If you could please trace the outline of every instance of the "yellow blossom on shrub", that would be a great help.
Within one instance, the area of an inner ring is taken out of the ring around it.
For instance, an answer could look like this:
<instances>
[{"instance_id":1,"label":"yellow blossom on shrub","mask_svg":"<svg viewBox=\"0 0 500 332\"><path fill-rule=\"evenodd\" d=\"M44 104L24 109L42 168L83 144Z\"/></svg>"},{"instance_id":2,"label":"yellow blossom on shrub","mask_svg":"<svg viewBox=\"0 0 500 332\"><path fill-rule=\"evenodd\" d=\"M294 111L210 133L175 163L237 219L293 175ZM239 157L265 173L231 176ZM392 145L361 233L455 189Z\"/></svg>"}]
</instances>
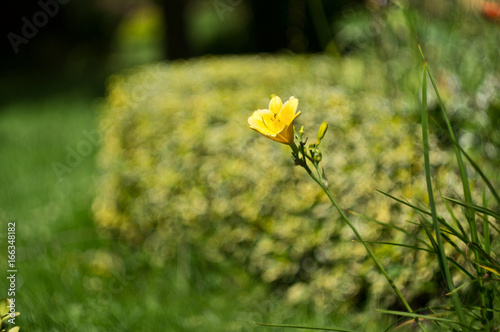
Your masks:
<instances>
[{"instance_id":1,"label":"yellow blossom on shrub","mask_svg":"<svg viewBox=\"0 0 500 332\"><path fill-rule=\"evenodd\" d=\"M254 112L248 120L251 129L253 129L265 136L271 139L284 144L288 144L292 143L294 139L293 126L293 121L300 115L300 111L296 112L298 105L298 99L292 96L284 105L278 96L274 96L269 103L269 109L261 109Z\"/></svg>"}]
</instances>

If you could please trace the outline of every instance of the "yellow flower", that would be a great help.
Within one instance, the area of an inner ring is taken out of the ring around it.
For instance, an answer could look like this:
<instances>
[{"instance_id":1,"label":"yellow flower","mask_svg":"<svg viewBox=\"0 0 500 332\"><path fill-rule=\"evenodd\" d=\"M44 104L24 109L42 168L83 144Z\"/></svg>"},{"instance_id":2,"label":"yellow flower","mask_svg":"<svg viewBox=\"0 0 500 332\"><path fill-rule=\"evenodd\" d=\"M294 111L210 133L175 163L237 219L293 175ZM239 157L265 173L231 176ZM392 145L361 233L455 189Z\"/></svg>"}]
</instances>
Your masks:
<instances>
[{"instance_id":1,"label":"yellow flower","mask_svg":"<svg viewBox=\"0 0 500 332\"><path fill-rule=\"evenodd\" d=\"M284 105L279 97L275 96L270 100L269 109L256 110L248 120L250 128L275 141L285 144L290 144L294 141L293 124L293 120L300 115L300 111L296 113L298 105L298 99L292 96Z\"/></svg>"}]
</instances>

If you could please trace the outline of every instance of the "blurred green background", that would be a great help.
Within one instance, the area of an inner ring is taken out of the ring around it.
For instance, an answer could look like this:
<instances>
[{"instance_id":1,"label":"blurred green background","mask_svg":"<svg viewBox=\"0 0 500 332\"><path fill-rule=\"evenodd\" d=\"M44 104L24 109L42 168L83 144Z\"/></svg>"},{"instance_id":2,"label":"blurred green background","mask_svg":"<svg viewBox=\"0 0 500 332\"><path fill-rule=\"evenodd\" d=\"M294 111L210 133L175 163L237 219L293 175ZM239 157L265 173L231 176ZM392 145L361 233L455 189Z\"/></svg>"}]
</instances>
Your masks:
<instances>
[{"instance_id":1,"label":"blurred green background","mask_svg":"<svg viewBox=\"0 0 500 332\"><path fill-rule=\"evenodd\" d=\"M361 293L351 315L336 315L333 309L324 311L308 302L291 303L284 300L283 289L264 283L258 275L250 274L233 262L214 264L181 248L178 256L159 265L152 264L148 255L125 236L103 232L96 225L92 204L101 191L102 171L95 162L102 142L97 130L106 108L107 87L117 73L128 75L128 68L155 62L181 64L206 55L269 53L296 57L300 54L319 53L334 59L345 76L336 85L348 91L347 95L377 93L401 103L392 108L408 110L408 121L418 122L418 96L421 65L409 21L413 20L430 63L435 72L462 144L481 161L497 184L500 146L499 52L500 34L495 14L485 11L483 1L424 1L412 8L406 1L333 1L295 0L266 2L257 0L173 1L41 1L9 2L2 12L2 38L0 58L0 146L2 191L0 195L0 236L6 240L7 222L16 221L17 268L16 309L22 313L16 321L23 331L137 331L157 330L180 331L248 331L269 329L253 325L254 321L311 325L374 328L374 324L386 325L385 318L364 307ZM6 241L1 240L0 269L7 275ZM443 149L450 147L447 138L436 135L436 144ZM6 296L6 278L0 278L1 295ZM375 63L378 70L362 71ZM241 120L244 124L248 115L242 110ZM264 107L261 99L255 102L256 107Z\"/></svg>"}]
</instances>

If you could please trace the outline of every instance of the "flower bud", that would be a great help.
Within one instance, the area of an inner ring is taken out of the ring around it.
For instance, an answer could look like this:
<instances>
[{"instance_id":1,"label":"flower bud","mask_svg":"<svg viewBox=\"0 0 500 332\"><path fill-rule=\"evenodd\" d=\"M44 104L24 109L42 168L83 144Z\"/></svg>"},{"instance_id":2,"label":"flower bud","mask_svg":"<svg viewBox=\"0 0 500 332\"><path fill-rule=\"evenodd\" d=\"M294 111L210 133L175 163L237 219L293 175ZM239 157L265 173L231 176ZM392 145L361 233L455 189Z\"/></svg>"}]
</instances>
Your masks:
<instances>
[{"instance_id":1,"label":"flower bud","mask_svg":"<svg viewBox=\"0 0 500 332\"><path fill-rule=\"evenodd\" d=\"M320 127L319 129L317 139L318 137L317 144L318 146L321 140L322 140L325 135L328 128L328 124L325 122L323 122Z\"/></svg>"},{"instance_id":2,"label":"flower bud","mask_svg":"<svg viewBox=\"0 0 500 332\"><path fill-rule=\"evenodd\" d=\"M318 149L314 155L314 160L317 164L318 163L322 160L322 154Z\"/></svg>"}]
</instances>

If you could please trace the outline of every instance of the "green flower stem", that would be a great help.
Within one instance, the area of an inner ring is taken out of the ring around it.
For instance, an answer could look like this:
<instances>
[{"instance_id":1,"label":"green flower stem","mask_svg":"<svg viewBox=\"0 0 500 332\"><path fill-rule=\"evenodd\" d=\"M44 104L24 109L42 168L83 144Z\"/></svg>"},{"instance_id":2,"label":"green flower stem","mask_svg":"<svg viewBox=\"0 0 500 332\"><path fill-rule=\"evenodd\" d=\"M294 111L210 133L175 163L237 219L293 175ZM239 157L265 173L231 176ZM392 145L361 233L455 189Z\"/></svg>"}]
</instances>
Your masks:
<instances>
[{"instance_id":1,"label":"green flower stem","mask_svg":"<svg viewBox=\"0 0 500 332\"><path fill-rule=\"evenodd\" d=\"M351 222L344 212L337 203L330 191L328 189L323 181L313 173L307 164L304 151L303 145L301 145L301 151L304 157L299 164L302 166L313 179L323 190L326 194L343 219L352 230L361 243L363 244L368 253L375 263L377 267L380 271L385 277L396 294L406 308L408 312L413 313L413 310L405 299L401 292L395 284L393 280L386 271L377 258L355 226ZM421 322L416 319L422 331L426 331ZM321 174L317 163L313 163L318 174Z\"/></svg>"},{"instance_id":2,"label":"green flower stem","mask_svg":"<svg viewBox=\"0 0 500 332\"><path fill-rule=\"evenodd\" d=\"M293 155L296 156L298 156L299 150L294 141L293 141L289 144L293 151Z\"/></svg>"}]
</instances>

